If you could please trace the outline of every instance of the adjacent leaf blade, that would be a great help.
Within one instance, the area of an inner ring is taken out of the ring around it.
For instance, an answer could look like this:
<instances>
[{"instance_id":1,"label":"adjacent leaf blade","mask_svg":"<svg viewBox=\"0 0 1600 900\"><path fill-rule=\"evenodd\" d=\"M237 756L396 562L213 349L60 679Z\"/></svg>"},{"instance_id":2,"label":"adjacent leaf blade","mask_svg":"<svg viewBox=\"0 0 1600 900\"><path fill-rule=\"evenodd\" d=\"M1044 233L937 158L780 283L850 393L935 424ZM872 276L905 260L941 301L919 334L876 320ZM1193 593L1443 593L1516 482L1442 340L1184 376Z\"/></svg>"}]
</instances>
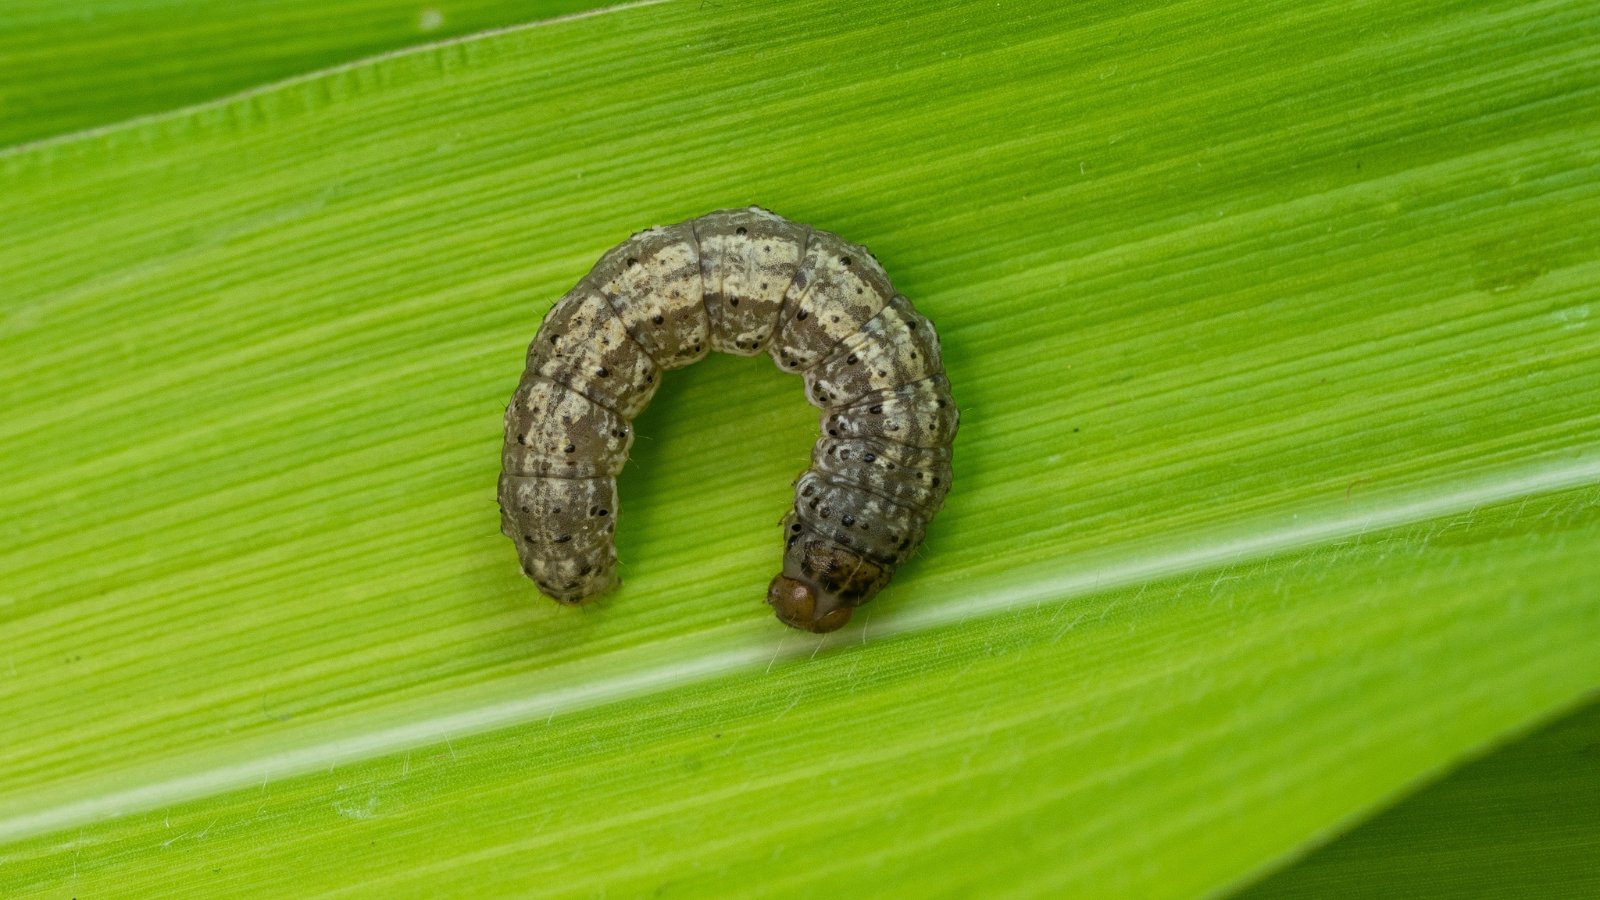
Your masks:
<instances>
[{"instance_id":1,"label":"adjacent leaf blade","mask_svg":"<svg viewBox=\"0 0 1600 900\"><path fill-rule=\"evenodd\" d=\"M1591 703L1458 769L1239 894L1242 900L1259 897L1505 896L1590 897L1600 890L1600 784L1594 777L1594 758L1600 747L1600 703Z\"/></svg>"},{"instance_id":2,"label":"adjacent leaf blade","mask_svg":"<svg viewBox=\"0 0 1600 900\"><path fill-rule=\"evenodd\" d=\"M229 93L382 52L495 27L569 15L601 6L597 0L442 0L422 4L392 0L342 0L320 3L273 0L152 0L135 4L90 0L27 2L12 0L0 20L0 147L60 137L69 133L217 99Z\"/></svg>"}]
</instances>

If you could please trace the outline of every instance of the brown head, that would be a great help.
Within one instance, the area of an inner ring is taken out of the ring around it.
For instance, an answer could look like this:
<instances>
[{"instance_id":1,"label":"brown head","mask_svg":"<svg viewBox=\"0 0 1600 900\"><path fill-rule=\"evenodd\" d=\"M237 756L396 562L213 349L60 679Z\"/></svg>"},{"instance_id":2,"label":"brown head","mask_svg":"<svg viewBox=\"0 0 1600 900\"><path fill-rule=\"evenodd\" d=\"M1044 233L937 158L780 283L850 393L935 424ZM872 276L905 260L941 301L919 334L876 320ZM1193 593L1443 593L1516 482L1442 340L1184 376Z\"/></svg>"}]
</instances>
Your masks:
<instances>
[{"instance_id":1,"label":"brown head","mask_svg":"<svg viewBox=\"0 0 1600 900\"><path fill-rule=\"evenodd\" d=\"M767 600L779 619L791 627L815 633L831 632L842 627L850 620L853 609L866 603L888 582L892 568L868 559L855 551L827 538L803 530L792 533L786 552L783 572L770 583Z\"/></svg>"},{"instance_id":2,"label":"brown head","mask_svg":"<svg viewBox=\"0 0 1600 900\"><path fill-rule=\"evenodd\" d=\"M814 633L825 633L837 630L850 620L853 609L840 601L838 597L819 590L807 581L780 574L774 578L769 587L767 601L781 621L792 627Z\"/></svg>"}]
</instances>

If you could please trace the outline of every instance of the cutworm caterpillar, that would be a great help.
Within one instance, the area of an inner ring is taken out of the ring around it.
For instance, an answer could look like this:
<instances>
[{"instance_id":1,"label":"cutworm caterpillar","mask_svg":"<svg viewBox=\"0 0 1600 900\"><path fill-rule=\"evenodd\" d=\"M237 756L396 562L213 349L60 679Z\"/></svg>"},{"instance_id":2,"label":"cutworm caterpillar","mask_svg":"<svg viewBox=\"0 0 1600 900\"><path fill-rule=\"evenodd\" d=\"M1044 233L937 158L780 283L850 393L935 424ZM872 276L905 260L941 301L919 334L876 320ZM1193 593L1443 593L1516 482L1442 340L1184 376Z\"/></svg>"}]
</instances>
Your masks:
<instances>
[{"instance_id":1,"label":"cutworm caterpillar","mask_svg":"<svg viewBox=\"0 0 1600 900\"><path fill-rule=\"evenodd\" d=\"M784 570L771 581L767 601L786 625L813 632L834 631L887 584L894 570L916 550L951 484L951 448L959 423L934 329L891 284L875 257L859 245L753 207L719 211L679 224L647 229L612 249L548 312L527 354L526 369L507 409L499 493L503 532L514 541L525 573L551 598L574 605L618 585L614 531L619 507L615 483L633 440L632 420L647 406L665 371L689 365L714 350L748 357L767 351L782 370L802 375L808 402L821 409L821 432L808 469L797 479L794 506L784 519Z\"/></svg>"}]
</instances>

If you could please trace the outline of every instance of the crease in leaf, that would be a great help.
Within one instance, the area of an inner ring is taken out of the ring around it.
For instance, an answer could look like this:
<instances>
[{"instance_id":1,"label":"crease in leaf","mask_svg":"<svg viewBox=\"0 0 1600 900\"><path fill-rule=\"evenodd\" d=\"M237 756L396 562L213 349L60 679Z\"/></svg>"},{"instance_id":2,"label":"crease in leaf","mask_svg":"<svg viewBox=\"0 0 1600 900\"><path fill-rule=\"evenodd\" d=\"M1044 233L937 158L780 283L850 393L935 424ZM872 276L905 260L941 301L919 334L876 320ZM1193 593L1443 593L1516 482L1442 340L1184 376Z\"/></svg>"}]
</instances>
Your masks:
<instances>
[{"instance_id":1,"label":"crease in leaf","mask_svg":"<svg viewBox=\"0 0 1600 900\"><path fill-rule=\"evenodd\" d=\"M86 32L100 31L100 52L123 58L94 60L103 66L118 66L115 77L89 67L89 75L61 63L57 57L72 58L75 38L92 47L95 39L51 21L46 10L21 10L0 22L0 110L11 114L0 121L0 157L73 141L234 102L398 56L456 46L472 40L669 2L665 0L636 0L600 6L593 0L544 0L536 7L511 2L443 0L432 5L374 0L328 4L274 4L271 10L251 10L248 2L206 11L207 1L152 3L144 9L103 9L98 12L118 25L98 23L92 2L55 6L86 6L76 27ZM158 42L177 43L192 39L175 68L151 46ZM429 41L426 36L448 23L453 36ZM511 24L494 23L542 12L544 16ZM263 82L251 87L242 79L254 72ZM414 29L401 27L407 16L416 20ZM334 27L341 14L349 21L344 28Z\"/></svg>"}]
</instances>

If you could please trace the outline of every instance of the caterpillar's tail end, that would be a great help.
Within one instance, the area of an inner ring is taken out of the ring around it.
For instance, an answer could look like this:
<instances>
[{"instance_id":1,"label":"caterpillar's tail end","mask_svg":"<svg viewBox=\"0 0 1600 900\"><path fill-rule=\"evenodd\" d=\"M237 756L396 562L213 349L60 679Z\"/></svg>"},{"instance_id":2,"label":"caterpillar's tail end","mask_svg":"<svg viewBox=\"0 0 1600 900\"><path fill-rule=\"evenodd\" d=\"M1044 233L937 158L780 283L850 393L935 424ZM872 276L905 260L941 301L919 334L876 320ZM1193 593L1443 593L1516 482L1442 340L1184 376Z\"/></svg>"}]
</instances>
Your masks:
<instances>
[{"instance_id":1,"label":"caterpillar's tail end","mask_svg":"<svg viewBox=\"0 0 1600 900\"><path fill-rule=\"evenodd\" d=\"M778 619L793 628L814 633L828 633L843 627L851 618L854 609L844 604L836 597L821 591L805 581L780 574L774 578L769 587L767 602L774 610Z\"/></svg>"},{"instance_id":2,"label":"caterpillar's tail end","mask_svg":"<svg viewBox=\"0 0 1600 900\"><path fill-rule=\"evenodd\" d=\"M570 606L583 605L615 589L620 583L616 568L614 552L608 545L598 559L585 555L569 558L548 559L540 555L529 553L524 556L523 572L535 583L541 593L563 605Z\"/></svg>"},{"instance_id":3,"label":"caterpillar's tail end","mask_svg":"<svg viewBox=\"0 0 1600 900\"><path fill-rule=\"evenodd\" d=\"M620 581L613 572L598 578L591 578L557 584L542 582L536 582L540 592L564 606L580 606L587 605L601 596L610 592L620 585Z\"/></svg>"}]
</instances>

